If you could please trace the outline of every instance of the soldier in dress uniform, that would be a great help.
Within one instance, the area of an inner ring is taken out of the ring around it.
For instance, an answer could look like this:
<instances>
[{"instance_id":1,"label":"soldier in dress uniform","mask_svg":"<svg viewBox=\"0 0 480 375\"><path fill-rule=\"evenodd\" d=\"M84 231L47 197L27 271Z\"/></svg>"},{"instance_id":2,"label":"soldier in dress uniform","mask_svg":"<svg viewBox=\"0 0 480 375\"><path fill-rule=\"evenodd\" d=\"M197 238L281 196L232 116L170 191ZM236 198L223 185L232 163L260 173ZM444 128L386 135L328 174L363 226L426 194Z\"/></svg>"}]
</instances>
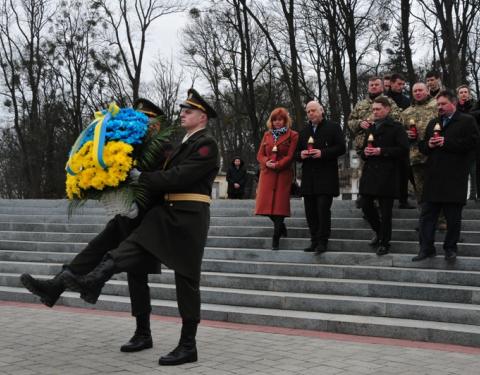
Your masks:
<instances>
[{"instance_id":1,"label":"soldier in dress uniform","mask_svg":"<svg viewBox=\"0 0 480 375\"><path fill-rule=\"evenodd\" d=\"M67 269L62 276L69 289L80 292L85 301L95 301L105 283L115 274L121 272L142 269L152 262L159 262L174 270L178 308L182 321L182 329L179 343L173 351L159 359L159 365L174 365L197 361L196 334L200 316L200 270L209 227L210 215L210 197L213 183L219 168L219 156L217 143L207 132L206 128L209 118L216 118L216 111L193 89L189 89L187 98L181 105L181 125L187 132L181 143L171 154L165 164L164 169L151 172L132 170L130 175L151 192L164 195L164 200L150 208L136 229L114 249L107 252L99 264L89 274L82 276L74 273Z\"/></svg>"},{"instance_id":2,"label":"soldier in dress uniform","mask_svg":"<svg viewBox=\"0 0 480 375\"><path fill-rule=\"evenodd\" d=\"M37 279L28 274L21 275L21 281L28 290L39 297L46 306L53 307L66 288L63 277L63 272L67 269L78 275L84 275L92 271L102 259L106 252L117 247L139 225L149 207L139 207L135 204L127 216L117 215L107 223L104 229L94 238L88 244L69 264L63 266L63 270L52 279ZM157 273L161 268L153 262L151 267L129 271L127 277L131 303L131 311L136 320L136 329L132 338L125 344L121 346L121 352L134 352L153 347L150 326L150 320L151 306L148 282L148 273ZM147 99L139 98L133 104L133 108L146 114L149 118L149 135L160 129L160 119L164 112L157 106ZM157 155L157 168L162 168L168 154L172 146L166 142L162 146ZM153 205L155 201L155 196L153 201L149 203Z\"/></svg>"}]
</instances>

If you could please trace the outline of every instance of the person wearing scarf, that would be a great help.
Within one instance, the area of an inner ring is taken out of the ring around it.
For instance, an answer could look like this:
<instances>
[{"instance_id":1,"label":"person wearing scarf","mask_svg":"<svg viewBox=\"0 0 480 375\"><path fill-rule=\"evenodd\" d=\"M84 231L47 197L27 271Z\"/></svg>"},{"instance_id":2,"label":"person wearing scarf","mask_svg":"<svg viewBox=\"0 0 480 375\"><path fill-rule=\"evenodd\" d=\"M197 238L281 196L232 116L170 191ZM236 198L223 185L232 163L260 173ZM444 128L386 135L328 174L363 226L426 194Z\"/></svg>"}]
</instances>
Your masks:
<instances>
[{"instance_id":1,"label":"person wearing scarf","mask_svg":"<svg viewBox=\"0 0 480 375\"><path fill-rule=\"evenodd\" d=\"M274 230L272 240L272 250L279 250L279 241L281 236L287 237L287 229L284 222L284 218L290 216L290 192L293 176L293 172L292 165L298 140L298 133L291 129L292 122L287 110L284 108L280 107L273 110L267 122L268 131L266 131L263 137L256 157L260 167L260 173L257 191L255 214L267 216L274 222Z\"/></svg>"}]
</instances>

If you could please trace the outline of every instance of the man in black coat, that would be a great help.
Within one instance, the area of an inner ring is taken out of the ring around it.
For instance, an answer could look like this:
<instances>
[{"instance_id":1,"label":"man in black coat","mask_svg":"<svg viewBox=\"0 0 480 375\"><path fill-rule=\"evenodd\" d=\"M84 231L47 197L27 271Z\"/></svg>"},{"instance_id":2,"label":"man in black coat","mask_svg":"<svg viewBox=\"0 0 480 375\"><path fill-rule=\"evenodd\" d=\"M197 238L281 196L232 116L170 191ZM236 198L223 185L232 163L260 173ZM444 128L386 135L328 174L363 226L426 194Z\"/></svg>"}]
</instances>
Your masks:
<instances>
[{"instance_id":1,"label":"man in black coat","mask_svg":"<svg viewBox=\"0 0 480 375\"><path fill-rule=\"evenodd\" d=\"M401 164L408 153L409 149L408 137L401 123L393 120L389 115L391 108L390 102L385 98L380 97L375 99L372 105L372 111L375 123L368 129L360 155L365 162L363 167L359 190L363 202L362 209L366 219L375 233L375 235L370 244L377 248L376 255L384 255L389 252L392 229L392 214L393 200L399 196L399 184ZM374 200L378 200L380 215L374 204Z\"/></svg>"},{"instance_id":2,"label":"man in black coat","mask_svg":"<svg viewBox=\"0 0 480 375\"><path fill-rule=\"evenodd\" d=\"M53 307L66 288L62 275L67 268L76 274L85 275L94 269L108 251L117 247L123 240L127 238L140 223L148 208L140 208L138 213L138 206L135 205L136 216L130 212L128 216L117 215L107 223L104 229L96 236L88 244L69 264L64 265L64 269L52 279L48 280L37 279L28 274L22 274L21 281L30 292L40 297L42 302L49 307ZM136 320L136 330L132 338L125 344L120 347L122 352L134 352L153 347L150 326L151 303L148 282L148 273L156 273L160 271L156 264L152 263L151 267L129 271L127 275L128 285L131 302L131 311ZM149 118L150 133L160 126L159 118L163 115L163 111L147 99L140 98L133 103L133 108L146 114ZM171 149L171 144L165 143L157 156L156 164L158 168L162 168L168 154Z\"/></svg>"},{"instance_id":3,"label":"man in black coat","mask_svg":"<svg viewBox=\"0 0 480 375\"><path fill-rule=\"evenodd\" d=\"M310 101L306 107L307 117L310 122L300 131L296 154L296 159L302 163L302 175L300 192L303 197L306 216L311 236L311 245L304 250L319 254L326 251L331 229L331 208L333 197L339 195L338 157L346 152L346 148L343 134L339 125L324 119L324 109L317 101ZM312 143L311 150L308 150L309 139Z\"/></svg>"},{"instance_id":4,"label":"man in black coat","mask_svg":"<svg viewBox=\"0 0 480 375\"><path fill-rule=\"evenodd\" d=\"M419 232L420 252L411 260L419 261L436 255L434 243L436 225L440 212L443 211L447 221L447 231L443 245L446 261L452 261L456 259L457 251L457 244L460 235L462 210L467 198L468 174L471 153L478 143L479 137L474 118L470 115L461 113L456 109L457 101L456 95L448 91L441 91L437 96L437 104L439 112L439 117L431 120L427 126L424 139L419 144L420 151L428 156L426 164L426 171L422 201L422 209L419 222Z\"/></svg>"}]
</instances>

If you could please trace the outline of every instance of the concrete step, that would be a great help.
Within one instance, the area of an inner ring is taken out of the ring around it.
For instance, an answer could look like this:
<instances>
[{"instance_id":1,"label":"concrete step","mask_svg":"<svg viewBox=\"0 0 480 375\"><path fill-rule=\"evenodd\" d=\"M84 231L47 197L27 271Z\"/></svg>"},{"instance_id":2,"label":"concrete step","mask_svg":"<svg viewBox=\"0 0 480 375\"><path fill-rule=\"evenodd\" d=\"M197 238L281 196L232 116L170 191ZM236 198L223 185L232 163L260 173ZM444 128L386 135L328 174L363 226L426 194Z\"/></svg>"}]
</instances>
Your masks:
<instances>
[{"instance_id":1,"label":"concrete step","mask_svg":"<svg viewBox=\"0 0 480 375\"><path fill-rule=\"evenodd\" d=\"M68 217L66 208L55 208L43 207L38 208L22 207L0 207L0 215L27 215L31 214L40 215L63 215ZM212 207L211 214L212 217L248 217L255 216L253 208L239 207ZM362 211L353 207L335 207L332 211L332 218L362 218L363 214ZM70 218L75 219L82 216L105 216L106 212L102 207L96 208L80 209ZM393 218L418 218L419 212L415 209L407 210L393 209ZM468 208L463 210L462 218L472 220L480 220L480 209L472 209ZM291 216L303 218L305 214L303 207L294 207L291 211Z\"/></svg>"},{"instance_id":2,"label":"concrete step","mask_svg":"<svg viewBox=\"0 0 480 375\"><path fill-rule=\"evenodd\" d=\"M202 303L202 319L226 321L238 323L255 324L340 333L397 338L421 341L438 342L480 347L480 327L476 325L438 322L432 321L343 314L332 314L328 313L252 307L218 304ZM97 308L106 310L123 311L130 311L130 302L128 297L122 296L102 295L96 305L88 305L78 298L78 294L66 292L58 303L68 306ZM0 286L0 299L27 302L36 302L37 298L21 288ZM162 315L178 315L175 301L154 299L152 303L152 313Z\"/></svg>"},{"instance_id":3,"label":"concrete step","mask_svg":"<svg viewBox=\"0 0 480 375\"><path fill-rule=\"evenodd\" d=\"M230 248L217 248L209 247L205 249L205 258L209 259L239 261L273 262L286 263L303 263L333 265L354 265L378 267L391 267L425 269L439 269L473 271L480 271L480 257L475 257L457 256L456 263L449 263L444 260L441 253L435 257L418 262L411 262L412 254L399 254L393 253L380 257L373 253L366 253L348 251L344 252L329 251L320 255L293 250L275 251L260 249Z\"/></svg>"},{"instance_id":4,"label":"concrete step","mask_svg":"<svg viewBox=\"0 0 480 375\"><path fill-rule=\"evenodd\" d=\"M86 246L86 242L64 242L46 241L42 242L32 241L8 240L0 240L0 250L42 251L53 252L79 252ZM214 247L229 248L234 244L240 248L251 249L269 249L271 246L271 238L261 237L242 237L208 236L207 243L207 247ZM350 251L370 253L374 252L369 244L369 240L341 239L331 239L329 242L329 251L334 252L352 252ZM391 254L416 254L419 248L417 241L391 241ZM300 251L309 246L310 240L305 238L287 239L282 238L280 241L280 251L289 250L293 250ZM459 255L473 257L480 257L480 248L479 244L461 243L458 246ZM442 253L442 244L437 241L437 252Z\"/></svg>"},{"instance_id":5,"label":"concrete step","mask_svg":"<svg viewBox=\"0 0 480 375\"><path fill-rule=\"evenodd\" d=\"M457 285L431 284L425 283L369 280L301 277L295 276L259 275L232 273L206 272L202 276L202 286L231 289L248 290L256 290L270 292L284 292L297 293L330 294L349 296L353 296L406 299L411 300L422 300L476 304L480 304L480 287ZM32 264L26 264L24 268L29 271L19 270L19 263L4 267L6 273L17 273L28 272L37 273ZM174 284L172 273L166 273L169 283ZM253 303L261 306L261 294L258 300ZM38 268L43 271L47 269L46 264ZM245 302L238 302L239 306ZM160 281L164 281L164 275Z\"/></svg>"},{"instance_id":6,"label":"concrete step","mask_svg":"<svg viewBox=\"0 0 480 375\"><path fill-rule=\"evenodd\" d=\"M3 240L8 240L50 242L89 242L97 233L72 232L28 231L0 231L0 238ZM273 234L273 228L265 227L214 226L210 226L209 236L244 237L264 237L271 238ZM347 239L370 240L374 233L369 229L332 228L331 239ZM392 241L408 241L413 242L418 241L418 233L414 230L408 230L394 229L392 233ZM288 239L306 239L310 238L309 230L305 228L288 228ZM480 231L463 231L461 234L461 243L480 243ZM437 234L437 241L443 241L446 232L441 232Z\"/></svg>"},{"instance_id":7,"label":"concrete step","mask_svg":"<svg viewBox=\"0 0 480 375\"><path fill-rule=\"evenodd\" d=\"M0 199L0 207L31 207L36 208L63 207L67 207L69 203L67 199ZM255 207L255 200L253 199L232 200L228 199L214 199L212 202L212 207ZM333 201L333 207L355 207L355 201L351 200L343 200L339 197L335 197ZM82 207L85 208L95 208L102 207L98 201L90 200L84 203ZM303 199L299 198L291 198L290 203L292 207L303 207ZM468 208L480 208L480 202L468 200L466 206ZM410 199L410 204L415 204L414 200ZM399 204L396 200L395 207Z\"/></svg>"},{"instance_id":8,"label":"concrete step","mask_svg":"<svg viewBox=\"0 0 480 375\"><path fill-rule=\"evenodd\" d=\"M454 269L466 271L480 271L480 257L463 256L461 252L454 263L449 263L444 261L441 250L435 257L418 262L411 262L412 254L391 253L380 257L373 252L331 251L318 255L297 250L290 250L274 251L263 249L235 248L227 247L206 247L204 258L209 259L268 262L325 264L348 265L362 265L391 267L433 269ZM11 251L24 251L58 253L77 253L84 248L86 244L19 242L14 242L12 247L5 246L0 252ZM1 249L2 241L0 242Z\"/></svg>"},{"instance_id":9,"label":"concrete step","mask_svg":"<svg viewBox=\"0 0 480 375\"><path fill-rule=\"evenodd\" d=\"M101 221L92 218L93 221L99 221L97 224L93 223L76 223L60 217L58 222L34 222L35 217L27 216L23 216L24 220L8 221L0 222L0 231L7 231L57 232L78 233L98 233L103 229L107 219L102 217ZM259 227L272 228L272 223L268 218L260 217L252 217L246 218L238 217L226 218L212 217L210 224L211 227L223 226L238 227ZM337 229L371 229L365 220L360 218L354 219L334 218L332 221L332 228ZM418 224L418 219L393 219L393 230L414 230ZM291 228L294 232L299 229L306 230L308 228L306 220L302 218L286 218L286 224L289 230L289 236ZM480 231L480 223L476 220L462 220L462 230L476 232Z\"/></svg>"},{"instance_id":10,"label":"concrete step","mask_svg":"<svg viewBox=\"0 0 480 375\"><path fill-rule=\"evenodd\" d=\"M353 279L402 282L473 286L480 287L480 271L470 271L438 269L416 269L387 266L383 267L377 266L342 265L296 263L262 262L214 259L205 259L201 267L204 272L240 273L245 274L279 276L308 277L342 279ZM75 254L71 253L62 253L7 251L1 251L0 256L0 272L17 273L25 272L24 267L26 262L33 269L33 273L41 274L41 270L51 270L50 264L66 264L72 260ZM33 268L36 263L40 269ZM153 279L155 281L155 275L152 275Z\"/></svg>"},{"instance_id":11,"label":"concrete step","mask_svg":"<svg viewBox=\"0 0 480 375\"><path fill-rule=\"evenodd\" d=\"M267 290L263 289L228 288L216 286L214 279L217 275L207 273L202 280L202 299L205 303L289 310L342 314L373 316L396 318L408 318L444 322L480 325L480 305L460 303L452 303L427 300L407 300L388 297L363 296L326 293L304 293L292 291L277 290L273 287ZM152 299L169 300L175 300L175 289L173 272L162 276L164 283L150 282L150 292ZM128 288L126 280L112 280L107 283L102 292L104 295L128 296ZM22 288L18 274L9 274L1 273L0 278L3 286ZM40 278L45 278L44 276L34 275Z\"/></svg>"}]
</instances>

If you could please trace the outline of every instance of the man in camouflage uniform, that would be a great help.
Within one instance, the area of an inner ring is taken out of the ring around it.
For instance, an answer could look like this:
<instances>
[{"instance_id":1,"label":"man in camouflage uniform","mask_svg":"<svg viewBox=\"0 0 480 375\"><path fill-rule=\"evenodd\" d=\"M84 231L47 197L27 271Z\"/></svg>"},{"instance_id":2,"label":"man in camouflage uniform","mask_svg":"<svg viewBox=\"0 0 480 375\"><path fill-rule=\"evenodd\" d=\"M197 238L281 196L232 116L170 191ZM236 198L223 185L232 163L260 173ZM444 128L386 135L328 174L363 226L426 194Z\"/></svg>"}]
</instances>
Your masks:
<instances>
[{"instance_id":1,"label":"man in camouflage uniform","mask_svg":"<svg viewBox=\"0 0 480 375\"><path fill-rule=\"evenodd\" d=\"M413 96L412 105L405 109L400 116L400 120L404 125L410 141L410 161L413 177L415 184L415 192L418 204L422 195L425 171L425 165L427 157L419 151L418 143L424 136L427 125L430 120L438 115L436 100L430 96L426 83L418 82L414 84L412 92ZM414 121L417 131L417 137L410 129L410 124Z\"/></svg>"},{"instance_id":2,"label":"man in camouflage uniform","mask_svg":"<svg viewBox=\"0 0 480 375\"><path fill-rule=\"evenodd\" d=\"M372 110L372 106L374 99L380 96L385 96L382 78L376 77L370 77L368 84L368 97L361 101L357 102L348 119L348 126L350 135L353 142L353 146L357 153L363 149L364 138L368 128L373 123ZM400 116L400 111L401 111L392 99L387 97L390 103L391 107L390 117L398 121ZM360 174L363 167L363 163L361 160L360 163L358 173L360 179ZM360 201L357 200L357 207L360 207Z\"/></svg>"},{"instance_id":3,"label":"man in camouflage uniform","mask_svg":"<svg viewBox=\"0 0 480 375\"><path fill-rule=\"evenodd\" d=\"M350 134L353 138L353 144L356 151L362 150L365 135L368 128L373 121L372 114L372 105L375 98L384 95L384 91L382 79L378 77L370 77L368 84L368 98L358 102L350 114L348 122L348 126ZM400 111L401 111L392 99L388 98L391 105L391 109L390 116L395 120L399 120Z\"/></svg>"}]
</instances>

